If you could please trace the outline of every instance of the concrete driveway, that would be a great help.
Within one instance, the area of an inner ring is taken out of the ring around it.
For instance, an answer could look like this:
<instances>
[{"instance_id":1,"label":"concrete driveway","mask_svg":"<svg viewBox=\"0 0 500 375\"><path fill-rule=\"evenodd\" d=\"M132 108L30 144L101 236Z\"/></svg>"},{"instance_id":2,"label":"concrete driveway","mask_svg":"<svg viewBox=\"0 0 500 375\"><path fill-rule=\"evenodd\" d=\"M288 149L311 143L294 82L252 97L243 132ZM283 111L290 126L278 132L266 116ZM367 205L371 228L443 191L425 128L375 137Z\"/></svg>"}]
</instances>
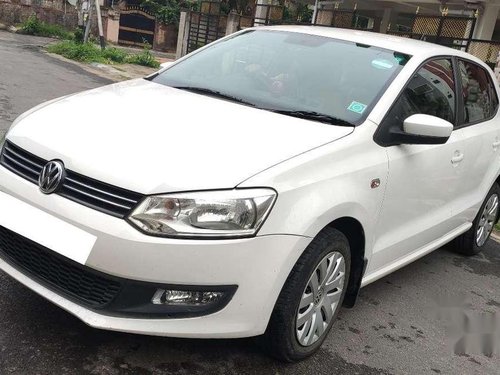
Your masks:
<instances>
[{"instance_id":1,"label":"concrete driveway","mask_svg":"<svg viewBox=\"0 0 500 375\"><path fill-rule=\"evenodd\" d=\"M486 315L498 312L500 305L500 244L490 241L483 254L472 258L461 257L445 248L439 250L363 289L357 307L342 310L339 320L321 350L315 357L297 364L280 364L261 353L252 339L232 340L193 340L150 337L100 331L88 327L75 318L46 301L0 272L0 374L195 374L199 373L222 374L432 374L500 374L500 355L453 354L448 342L446 330L450 317L450 300L456 305L459 298L464 299L465 310ZM4 130L18 114L32 106L58 96L102 85L109 82L81 69L42 54L37 47L47 40L0 32L0 132Z\"/></svg>"}]
</instances>

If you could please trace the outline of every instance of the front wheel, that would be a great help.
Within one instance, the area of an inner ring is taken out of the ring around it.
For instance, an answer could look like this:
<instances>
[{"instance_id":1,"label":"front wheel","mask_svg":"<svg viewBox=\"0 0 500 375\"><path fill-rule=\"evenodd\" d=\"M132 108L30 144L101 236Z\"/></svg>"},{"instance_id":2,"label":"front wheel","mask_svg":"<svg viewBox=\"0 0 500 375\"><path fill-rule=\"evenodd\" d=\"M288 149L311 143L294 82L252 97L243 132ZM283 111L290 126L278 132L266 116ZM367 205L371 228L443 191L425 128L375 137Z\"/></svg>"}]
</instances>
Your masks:
<instances>
[{"instance_id":1,"label":"front wheel","mask_svg":"<svg viewBox=\"0 0 500 375\"><path fill-rule=\"evenodd\" d=\"M458 252L464 255L471 256L475 255L481 252L488 240L499 217L500 187L496 182L488 193L475 219L474 219L472 227L466 232L457 238L454 242L454 249Z\"/></svg>"},{"instance_id":2,"label":"front wheel","mask_svg":"<svg viewBox=\"0 0 500 375\"><path fill-rule=\"evenodd\" d=\"M314 239L297 262L288 278L276 304L267 329L263 337L263 344L273 356L281 360L289 362L300 360L306 358L318 350L333 325L343 301L349 280L350 260L350 252L348 240L342 233L333 228L326 228Z\"/></svg>"}]
</instances>

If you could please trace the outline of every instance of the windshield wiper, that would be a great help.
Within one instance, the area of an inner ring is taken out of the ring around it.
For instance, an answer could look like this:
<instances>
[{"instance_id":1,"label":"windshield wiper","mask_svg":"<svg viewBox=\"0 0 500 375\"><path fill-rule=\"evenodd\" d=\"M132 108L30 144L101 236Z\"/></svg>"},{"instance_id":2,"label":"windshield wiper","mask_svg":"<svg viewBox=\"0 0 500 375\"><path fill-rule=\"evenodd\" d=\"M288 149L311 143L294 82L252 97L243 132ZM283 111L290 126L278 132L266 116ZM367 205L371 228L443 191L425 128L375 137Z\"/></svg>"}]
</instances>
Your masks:
<instances>
[{"instance_id":1,"label":"windshield wiper","mask_svg":"<svg viewBox=\"0 0 500 375\"><path fill-rule=\"evenodd\" d=\"M316 121L340 126L349 126L351 127L355 125L345 120L331 116L326 114L322 114L314 111L290 110L284 110L266 109L272 112L294 117Z\"/></svg>"},{"instance_id":2,"label":"windshield wiper","mask_svg":"<svg viewBox=\"0 0 500 375\"><path fill-rule=\"evenodd\" d=\"M255 107L255 104L248 102L243 99L227 94L225 94L219 91L207 88L190 86L173 86L174 88L182 90L191 91L197 93L204 94L215 97L228 100L242 104Z\"/></svg>"}]
</instances>

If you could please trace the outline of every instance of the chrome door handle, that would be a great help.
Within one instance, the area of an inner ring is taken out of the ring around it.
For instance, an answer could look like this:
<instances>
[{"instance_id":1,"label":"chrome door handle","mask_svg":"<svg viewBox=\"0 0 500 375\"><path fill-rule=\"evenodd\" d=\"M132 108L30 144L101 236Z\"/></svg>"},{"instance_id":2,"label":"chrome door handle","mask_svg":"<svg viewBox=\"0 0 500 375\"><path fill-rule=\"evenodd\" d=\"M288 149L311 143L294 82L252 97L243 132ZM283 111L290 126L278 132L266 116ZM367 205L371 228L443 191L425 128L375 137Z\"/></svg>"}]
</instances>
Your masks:
<instances>
[{"instance_id":1,"label":"chrome door handle","mask_svg":"<svg viewBox=\"0 0 500 375\"><path fill-rule=\"evenodd\" d=\"M461 162L464 158L464 154L457 151L452 158L451 161L452 164L456 164Z\"/></svg>"},{"instance_id":2,"label":"chrome door handle","mask_svg":"<svg viewBox=\"0 0 500 375\"><path fill-rule=\"evenodd\" d=\"M494 150L496 150L500 145L500 140L495 140L492 145Z\"/></svg>"}]
</instances>

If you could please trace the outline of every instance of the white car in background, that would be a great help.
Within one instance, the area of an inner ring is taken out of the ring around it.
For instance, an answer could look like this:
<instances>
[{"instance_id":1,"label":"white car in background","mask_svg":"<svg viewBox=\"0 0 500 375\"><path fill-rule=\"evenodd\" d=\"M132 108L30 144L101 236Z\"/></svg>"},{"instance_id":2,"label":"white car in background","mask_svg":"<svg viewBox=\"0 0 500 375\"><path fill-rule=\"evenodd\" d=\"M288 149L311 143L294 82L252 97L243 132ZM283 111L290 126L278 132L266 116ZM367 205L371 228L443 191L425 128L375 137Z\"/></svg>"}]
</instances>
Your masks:
<instances>
[{"instance_id":1,"label":"white car in background","mask_svg":"<svg viewBox=\"0 0 500 375\"><path fill-rule=\"evenodd\" d=\"M300 360L316 352L330 330L341 305L353 306L360 288L396 270L453 240L457 251L467 255L477 254L485 245L498 218L500 124L498 114L498 88L491 70L482 62L466 53L432 44L373 33L318 27L283 26L247 29L198 50L152 76L99 88L45 103L18 117L5 137L0 158L0 269L93 327L143 334L200 338L233 338L263 335L263 342L274 356L287 361Z\"/></svg>"}]
</instances>

